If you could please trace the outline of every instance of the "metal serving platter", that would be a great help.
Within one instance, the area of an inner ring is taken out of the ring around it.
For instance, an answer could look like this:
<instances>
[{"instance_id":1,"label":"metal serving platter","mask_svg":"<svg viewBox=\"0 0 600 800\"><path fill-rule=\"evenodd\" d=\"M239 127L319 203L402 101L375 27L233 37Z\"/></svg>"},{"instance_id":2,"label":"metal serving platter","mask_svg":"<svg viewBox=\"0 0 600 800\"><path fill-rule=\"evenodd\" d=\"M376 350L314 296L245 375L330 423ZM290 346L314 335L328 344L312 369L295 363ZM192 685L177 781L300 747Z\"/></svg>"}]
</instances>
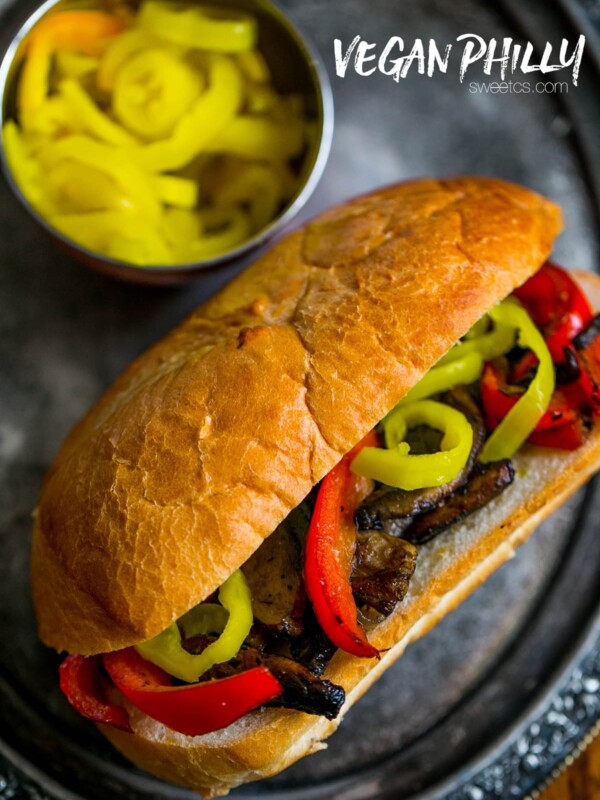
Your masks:
<instances>
[{"instance_id":1,"label":"metal serving platter","mask_svg":"<svg viewBox=\"0 0 600 800\"><path fill-rule=\"evenodd\" d=\"M566 230L556 246L559 262L598 270L600 129L599 49L590 19L600 17L597 1L582 6L533 0L493 3L474 0L344 0L286 0L281 4L318 46L331 73L337 113L333 152L323 180L303 216L308 216L341 199L388 182L423 174L487 173L522 182L558 199L566 211ZM484 800L488 798L522 798L536 790L590 732L600 717L600 550L599 546L600 488L592 482L545 524L517 555L427 637L414 645L350 713L326 750L294 766L276 778L238 790L234 796L255 800L361 800L394 797L416 800ZM51 247L42 232L0 182L0 690L0 798L119 798L191 798L188 793L161 783L129 766L92 727L70 710L57 689L58 657L38 644L29 594L28 557L31 517L42 477L66 432L128 362L242 267L239 263L183 289L147 289L115 283L87 271ZM332 39L348 42L357 34L383 45L392 34L450 42L463 32L476 32L485 38L511 36L541 41L574 37L583 24L589 37L578 86L565 95L472 95L455 74L430 78L413 73L399 84L383 76L335 78ZM32 6L21 0L0 0L0 36L8 37Z\"/></svg>"}]
</instances>

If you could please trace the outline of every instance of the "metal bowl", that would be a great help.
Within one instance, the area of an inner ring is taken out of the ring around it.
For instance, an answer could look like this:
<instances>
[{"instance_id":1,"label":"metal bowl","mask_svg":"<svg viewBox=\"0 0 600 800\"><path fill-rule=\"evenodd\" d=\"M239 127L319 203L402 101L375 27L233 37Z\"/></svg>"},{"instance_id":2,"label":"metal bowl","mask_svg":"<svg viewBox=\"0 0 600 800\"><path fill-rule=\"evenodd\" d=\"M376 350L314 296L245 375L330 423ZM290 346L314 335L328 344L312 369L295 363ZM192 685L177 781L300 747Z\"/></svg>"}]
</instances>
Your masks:
<instances>
[{"instance_id":1,"label":"metal bowl","mask_svg":"<svg viewBox=\"0 0 600 800\"><path fill-rule=\"evenodd\" d=\"M300 165L298 189L282 210L266 227L232 250L205 260L171 266L163 264L139 266L111 258L90 250L65 237L36 211L22 193L13 176L0 141L0 163L9 184L21 203L59 246L81 262L98 271L131 282L149 284L168 284L181 283L199 274L225 265L255 250L282 230L305 204L318 183L328 158L333 134L333 101L329 78L317 54L289 18L268 0L219 0L219 4L251 13L258 19L259 47L272 72L274 84L278 91L299 93L305 97L307 114L315 132ZM15 116L16 85L23 62L23 42L34 26L50 11L59 6L70 6L69 0L47 0L30 15L17 31L7 48L0 66L0 130L7 120ZM137 0L132 0L131 5L138 6Z\"/></svg>"}]
</instances>

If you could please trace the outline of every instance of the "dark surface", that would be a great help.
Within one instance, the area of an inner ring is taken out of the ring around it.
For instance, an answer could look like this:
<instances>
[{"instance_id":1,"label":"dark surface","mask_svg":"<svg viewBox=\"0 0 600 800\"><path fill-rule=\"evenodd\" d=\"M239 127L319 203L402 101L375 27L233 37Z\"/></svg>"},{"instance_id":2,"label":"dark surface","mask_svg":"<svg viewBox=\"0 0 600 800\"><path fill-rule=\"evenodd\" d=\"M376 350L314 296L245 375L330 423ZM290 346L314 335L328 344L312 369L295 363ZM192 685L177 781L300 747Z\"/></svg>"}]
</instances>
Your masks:
<instances>
[{"instance_id":1,"label":"dark surface","mask_svg":"<svg viewBox=\"0 0 600 800\"><path fill-rule=\"evenodd\" d=\"M395 796L481 800L488 797L522 797L560 761L599 715L600 647L589 630L597 616L600 588L600 552L597 546L600 493L590 486L544 524L533 539L472 598L404 656L350 713L328 748L270 781L239 790L238 796L252 798L359 798ZM70 427L127 363L238 269L231 267L183 290L145 289L117 284L90 273L55 250L2 184L0 190L0 716L4 750L19 768L0 765L0 797L67 796L61 786L84 798L184 797L186 793L159 783L127 766L94 729L69 710L56 688L57 657L37 643L28 587L28 556L31 519L43 473ZM591 41L578 86L563 97L470 94L454 73L431 79L414 73L399 85L385 77L333 79L337 118L333 150L325 176L304 216L371 187L422 174L487 173L519 181L554 197L566 210L566 230L557 245L557 259L571 266L598 268L598 198L594 170L600 161L600 110ZM392 34L448 41L469 30L488 38L525 32L528 39L574 37L570 22L558 6L541 1L510 3L509 14L486 2L347 0L344 5L314 0L287 0L284 5L316 43L329 69L333 69L332 38L348 42L356 33L383 45ZM20 7L0 19L0 36L5 36L28 9ZM479 773L486 757L492 765Z\"/></svg>"}]
</instances>

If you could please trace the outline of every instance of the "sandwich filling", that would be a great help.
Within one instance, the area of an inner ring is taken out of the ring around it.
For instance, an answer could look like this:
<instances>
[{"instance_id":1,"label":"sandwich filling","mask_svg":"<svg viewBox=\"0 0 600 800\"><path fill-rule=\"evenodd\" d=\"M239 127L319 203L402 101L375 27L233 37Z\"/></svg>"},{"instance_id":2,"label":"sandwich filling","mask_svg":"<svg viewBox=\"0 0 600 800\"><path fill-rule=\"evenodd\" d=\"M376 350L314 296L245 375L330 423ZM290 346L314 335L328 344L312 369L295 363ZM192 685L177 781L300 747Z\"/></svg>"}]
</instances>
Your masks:
<instances>
[{"instance_id":1,"label":"sandwich filling","mask_svg":"<svg viewBox=\"0 0 600 800\"><path fill-rule=\"evenodd\" d=\"M111 684L134 706L173 730L189 735L201 735L225 727L254 709L269 705L335 718L345 702L345 689L321 677L338 648L363 659L380 657L370 640L372 631L403 601L418 563L419 549L436 536L452 536L452 526L500 495L516 479L511 459L524 444L572 451L582 445L600 413L600 315L594 317L586 297L565 271L549 262L511 296L493 308L443 357L390 413L334 467L243 566L215 593L150 641L102 656L67 655L60 668L61 687L72 706L89 719L131 731L129 711L114 699Z\"/></svg>"}]
</instances>

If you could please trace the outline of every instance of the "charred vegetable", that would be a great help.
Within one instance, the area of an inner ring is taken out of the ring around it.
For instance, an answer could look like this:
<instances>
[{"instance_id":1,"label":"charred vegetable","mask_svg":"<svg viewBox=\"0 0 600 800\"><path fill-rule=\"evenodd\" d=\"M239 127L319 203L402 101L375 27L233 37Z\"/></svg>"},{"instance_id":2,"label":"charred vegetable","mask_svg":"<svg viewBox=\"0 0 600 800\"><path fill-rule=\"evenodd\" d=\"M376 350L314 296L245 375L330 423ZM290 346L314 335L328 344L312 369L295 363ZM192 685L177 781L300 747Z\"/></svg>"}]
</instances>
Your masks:
<instances>
[{"instance_id":1,"label":"charred vegetable","mask_svg":"<svg viewBox=\"0 0 600 800\"><path fill-rule=\"evenodd\" d=\"M221 679L259 667L266 667L283 688L283 692L272 704L334 719L338 714L346 697L343 688L317 677L305 667L294 660L283 656L264 653L252 647L243 647L235 658L223 664L215 665L208 676L213 679ZM190 653L199 654L212 644L213 638L206 636L197 636L184 641L184 646Z\"/></svg>"},{"instance_id":2,"label":"charred vegetable","mask_svg":"<svg viewBox=\"0 0 600 800\"><path fill-rule=\"evenodd\" d=\"M302 584L302 566L300 545L287 526L286 521L268 538L242 568L251 592L254 617L271 630L295 636L299 635L303 629L304 594Z\"/></svg>"},{"instance_id":3,"label":"charred vegetable","mask_svg":"<svg viewBox=\"0 0 600 800\"><path fill-rule=\"evenodd\" d=\"M304 621L305 625L303 635L291 641L291 652L294 659L318 676L322 675L327 665L336 651L336 647L328 638L320 626L310 606L306 610Z\"/></svg>"},{"instance_id":4,"label":"charred vegetable","mask_svg":"<svg viewBox=\"0 0 600 800\"><path fill-rule=\"evenodd\" d=\"M354 594L359 603L366 605L388 616L393 610L397 602L404 599L416 565L417 549L410 543L380 531L368 531L359 534L351 583Z\"/></svg>"},{"instance_id":5,"label":"charred vegetable","mask_svg":"<svg viewBox=\"0 0 600 800\"><path fill-rule=\"evenodd\" d=\"M514 480L514 470L509 459L498 462L478 466L467 483L447 498L436 508L417 517L404 532L405 539L415 544L421 544L430 540L453 524L463 519L489 502L505 490Z\"/></svg>"}]
</instances>

